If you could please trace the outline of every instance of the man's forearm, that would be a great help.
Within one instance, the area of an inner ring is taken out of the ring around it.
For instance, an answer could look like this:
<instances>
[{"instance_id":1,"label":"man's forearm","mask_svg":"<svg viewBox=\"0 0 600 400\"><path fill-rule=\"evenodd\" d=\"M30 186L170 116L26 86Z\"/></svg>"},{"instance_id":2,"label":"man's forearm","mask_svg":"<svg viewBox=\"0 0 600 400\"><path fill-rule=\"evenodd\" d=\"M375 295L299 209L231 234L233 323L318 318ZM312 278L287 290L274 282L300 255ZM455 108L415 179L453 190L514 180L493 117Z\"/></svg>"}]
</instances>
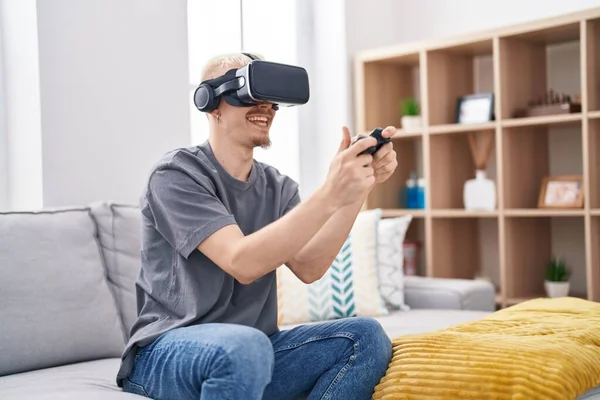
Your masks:
<instances>
[{"instance_id":1,"label":"man's forearm","mask_svg":"<svg viewBox=\"0 0 600 400\"><path fill-rule=\"evenodd\" d=\"M231 262L232 266L246 281L250 282L283 265L292 258L317 234L336 212L336 208L325 191L321 189L316 191L313 195L278 220L257 231L239 240L236 245Z\"/></svg>"},{"instance_id":2,"label":"man's forearm","mask_svg":"<svg viewBox=\"0 0 600 400\"><path fill-rule=\"evenodd\" d=\"M290 268L299 278L305 282L312 282L322 277L334 260L344 242L347 238L364 202L364 198L355 203L344 207L335 212L333 215L315 235L294 257L288 264Z\"/></svg>"}]
</instances>

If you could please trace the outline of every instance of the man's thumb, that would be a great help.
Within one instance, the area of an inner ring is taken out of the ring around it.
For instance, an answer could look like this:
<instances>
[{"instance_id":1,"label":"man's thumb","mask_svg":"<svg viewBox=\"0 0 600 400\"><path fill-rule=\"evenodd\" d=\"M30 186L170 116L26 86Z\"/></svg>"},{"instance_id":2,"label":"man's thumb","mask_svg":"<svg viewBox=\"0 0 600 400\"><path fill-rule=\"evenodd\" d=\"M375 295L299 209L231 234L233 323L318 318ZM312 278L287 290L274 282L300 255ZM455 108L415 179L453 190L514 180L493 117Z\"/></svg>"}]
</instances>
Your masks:
<instances>
[{"instance_id":1,"label":"man's thumb","mask_svg":"<svg viewBox=\"0 0 600 400\"><path fill-rule=\"evenodd\" d=\"M342 134L342 140L340 144L340 146L338 150L338 153L343 151L349 147L351 143L351 137L350 132L348 127L344 126L342 129L343 133Z\"/></svg>"}]
</instances>

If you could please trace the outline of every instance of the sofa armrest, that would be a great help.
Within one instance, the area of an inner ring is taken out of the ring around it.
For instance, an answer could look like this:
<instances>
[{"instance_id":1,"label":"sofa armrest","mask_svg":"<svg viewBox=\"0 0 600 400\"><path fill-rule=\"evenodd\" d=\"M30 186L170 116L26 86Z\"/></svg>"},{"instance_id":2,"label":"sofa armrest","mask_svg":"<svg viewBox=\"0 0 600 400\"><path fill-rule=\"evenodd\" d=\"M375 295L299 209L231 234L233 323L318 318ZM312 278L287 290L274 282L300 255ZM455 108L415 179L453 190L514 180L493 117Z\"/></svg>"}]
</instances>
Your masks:
<instances>
[{"instance_id":1,"label":"sofa armrest","mask_svg":"<svg viewBox=\"0 0 600 400\"><path fill-rule=\"evenodd\" d=\"M406 276L404 279L405 291L405 301L408 306L413 309L449 309L462 310L495 311L496 306L495 301L495 291L494 287L490 282L479 280L436 278L413 276Z\"/></svg>"}]
</instances>

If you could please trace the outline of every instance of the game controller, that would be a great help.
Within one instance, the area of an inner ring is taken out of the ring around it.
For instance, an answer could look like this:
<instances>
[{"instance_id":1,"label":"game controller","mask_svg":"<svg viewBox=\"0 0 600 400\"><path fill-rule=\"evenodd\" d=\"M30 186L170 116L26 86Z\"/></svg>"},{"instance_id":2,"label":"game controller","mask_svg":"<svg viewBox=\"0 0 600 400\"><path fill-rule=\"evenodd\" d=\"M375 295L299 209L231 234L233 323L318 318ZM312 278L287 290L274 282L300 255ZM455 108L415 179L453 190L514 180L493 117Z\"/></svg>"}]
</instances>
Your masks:
<instances>
[{"instance_id":1,"label":"game controller","mask_svg":"<svg viewBox=\"0 0 600 400\"><path fill-rule=\"evenodd\" d=\"M360 153L359 155L368 154L373 155L385 144L391 142L391 138L384 138L382 135L383 128L377 128L368 136L373 137L377 140L377 144L368 148ZM355 144L359 140L367 138L367 136L361 136L356 139Z\"/></svg>"}]
</instances>

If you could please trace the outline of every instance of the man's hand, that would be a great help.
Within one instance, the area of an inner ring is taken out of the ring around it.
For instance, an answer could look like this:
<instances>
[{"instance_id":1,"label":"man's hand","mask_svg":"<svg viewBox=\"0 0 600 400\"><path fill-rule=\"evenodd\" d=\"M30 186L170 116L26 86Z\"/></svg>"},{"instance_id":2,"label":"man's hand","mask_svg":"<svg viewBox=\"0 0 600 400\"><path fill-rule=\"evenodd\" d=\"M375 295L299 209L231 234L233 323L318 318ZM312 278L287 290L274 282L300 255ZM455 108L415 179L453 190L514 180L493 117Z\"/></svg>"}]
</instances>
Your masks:
<instances>
[{"instance_id":1,"label":"man's hand","mask_svg":"<svg viewBox=\"0 0 600 400\"><path fill-rule=\"evenodd\" d=\"M393 141L384 145L374 154L372 166L374 170L375 180L376 184L386 181L394 172L398 164L395 151L393 149ZM385 139L391 137L396 133L396 128L392 126L388 126L383 130L382 135Z\"/></svg>"},{"instance_id":2,"label":"man's hand","mask_svg":"<svg viewBox=\"0 0 600 400\"><path fill-rule=\"evenodd\" d=\"M377 143L375 139L370 137L352 144L350 133L348 127L343 127L342 134L342 139L337 153L330 166L329 171L324 186L325 192L332 200L338 209L340 208L360 201L368 193L375 183L375 175L373 165L374 158L369 154L358 155L363 151Z\"/></svg>"}]
</instances>

